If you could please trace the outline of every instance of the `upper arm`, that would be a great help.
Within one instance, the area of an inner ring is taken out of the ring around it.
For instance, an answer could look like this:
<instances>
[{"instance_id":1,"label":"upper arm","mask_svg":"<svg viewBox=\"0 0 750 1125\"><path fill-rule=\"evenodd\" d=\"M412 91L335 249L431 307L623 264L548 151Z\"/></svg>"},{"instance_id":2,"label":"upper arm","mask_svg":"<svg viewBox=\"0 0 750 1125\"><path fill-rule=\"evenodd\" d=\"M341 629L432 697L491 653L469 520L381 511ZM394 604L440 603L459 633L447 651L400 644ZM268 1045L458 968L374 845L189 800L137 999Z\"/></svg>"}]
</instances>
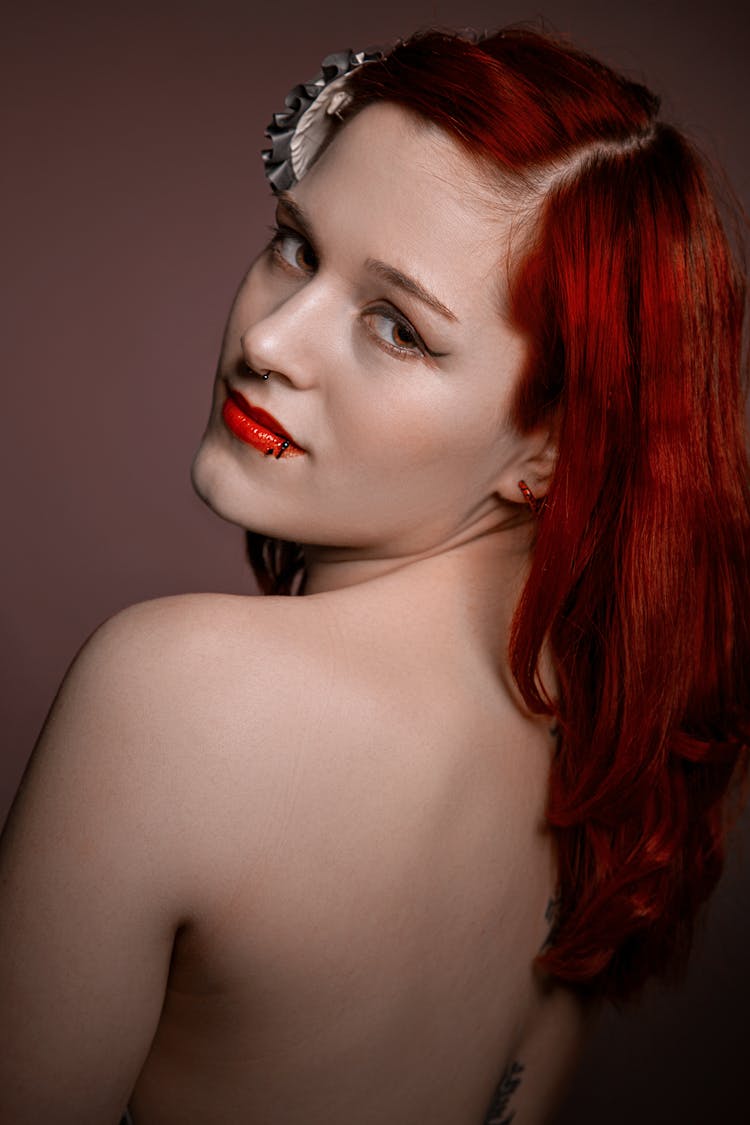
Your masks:
<instances>
[{"instance_id":1,"label":"upper arm","mask_svg":"<svg viewBox=\"0 0 750 1125\"><path fill-rule=\"evenodd\" d=\"M66 677L25 776L3 836L0 869L0 1118L21 1125L53 1120L59 1125L116 1122L148 1051L158 1021L165 990L174 935L186 913L189 895L181 846L184 828L179 799L172 802L170 756L174 754L172 720L154 675L157 664L137 617L125 615L112 621L88 643Z\"/></svg>"}]
</instances>

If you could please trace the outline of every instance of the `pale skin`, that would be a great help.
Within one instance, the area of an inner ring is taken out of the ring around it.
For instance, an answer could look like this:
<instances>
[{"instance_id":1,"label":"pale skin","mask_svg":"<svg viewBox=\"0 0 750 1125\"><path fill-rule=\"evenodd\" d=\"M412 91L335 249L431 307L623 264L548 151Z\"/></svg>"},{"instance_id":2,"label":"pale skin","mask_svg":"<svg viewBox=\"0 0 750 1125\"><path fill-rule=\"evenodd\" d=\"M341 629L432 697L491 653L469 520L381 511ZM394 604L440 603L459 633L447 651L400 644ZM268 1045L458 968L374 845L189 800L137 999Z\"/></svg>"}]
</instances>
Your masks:
<instances>
[{"instance_id":1,"label":"pale skin","mask_svg":"<svg viewBox=\"0 0 750 1125\"><path fill-rule=\"evenodd\" d=\"M219 514L245 527L309 543L309 577L303 598L180 597L136 606L106 624L83 649L58 697L11 817L2 852L1 973L0 1116L19 1125L114 1125L129 1100L136 1124L267 1125L480 1125L504 1069L519 1059L524 1076L509 1105L515 1125L547 1122L579 1046L585 1016L573 994L543 983L531 963L548 936L547 906L555 891L555 857L543 820L552 739L548 720L525 712L507 667L508 630L529 560L533 524L517 490L521 478L542 496L555 462L550 433L517 434L508 416L526 345L501 313L511 210L492 206L493 189L450 140L391 106L375 106L348 123L278 210L283 233L254 263L238 294L226 331L210 421L193 471L197 489ZM294 458L266 457L228 432L219 415L227 382L277 417L306 452ZM401 270L438 298L443 312L388 277L374 261Z\"/></svg>"}]
</instances>

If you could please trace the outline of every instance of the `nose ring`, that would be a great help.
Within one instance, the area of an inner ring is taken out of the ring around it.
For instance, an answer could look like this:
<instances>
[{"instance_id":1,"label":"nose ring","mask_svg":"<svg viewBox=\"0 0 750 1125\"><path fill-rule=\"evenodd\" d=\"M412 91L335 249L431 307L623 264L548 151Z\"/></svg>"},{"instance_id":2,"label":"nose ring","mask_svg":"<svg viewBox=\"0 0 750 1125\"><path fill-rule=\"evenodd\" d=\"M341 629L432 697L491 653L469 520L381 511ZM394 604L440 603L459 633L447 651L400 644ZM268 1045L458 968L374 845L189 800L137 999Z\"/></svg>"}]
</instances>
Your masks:
<instances>
[{"instance_id":1,"label":"nose ring","mask_svg":"<svg viewBox=\"0 0 750 1125\"><path fill-rule=\"evenodd\" d=\"M250 364L246 362L246 365L251 375L256 375L264 380L268 380L270 376L270 370L263 371L254 369Z\"/></svg>"}]
</instances>

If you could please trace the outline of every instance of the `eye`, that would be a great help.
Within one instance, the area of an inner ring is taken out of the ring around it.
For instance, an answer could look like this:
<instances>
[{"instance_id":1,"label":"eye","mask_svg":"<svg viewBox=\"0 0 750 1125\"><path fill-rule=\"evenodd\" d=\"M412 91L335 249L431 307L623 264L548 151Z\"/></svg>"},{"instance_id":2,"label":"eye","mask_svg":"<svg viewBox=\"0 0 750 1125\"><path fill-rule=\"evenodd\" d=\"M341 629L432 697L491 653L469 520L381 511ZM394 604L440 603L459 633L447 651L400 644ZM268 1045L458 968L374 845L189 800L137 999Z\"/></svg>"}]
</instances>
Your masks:
<instances>
[{"instance_id":1,"label":"eye","mask_svg":"<svg viewBox=\"0 0 750 1125\"><path fill-rule=\"evenodd\" d=\"M364 311L363 316L369 332L391 353L402 359L435 354L428 349L410 323L400 314L390 307L378 307Z\"/></svg>"},{"instance_id":2,"label":"eye","mask_svg":"<svg viewBox=\"0 0 750 1125\"><path fill-rule=\"evenodd\" d=\"M275 261L284 269L297 273L312 274L317 267L318 262L315 253L307 240L298 232L286 227L271 227L273 235L270 245L270 250Z\"/></svg>"}]
</instances>

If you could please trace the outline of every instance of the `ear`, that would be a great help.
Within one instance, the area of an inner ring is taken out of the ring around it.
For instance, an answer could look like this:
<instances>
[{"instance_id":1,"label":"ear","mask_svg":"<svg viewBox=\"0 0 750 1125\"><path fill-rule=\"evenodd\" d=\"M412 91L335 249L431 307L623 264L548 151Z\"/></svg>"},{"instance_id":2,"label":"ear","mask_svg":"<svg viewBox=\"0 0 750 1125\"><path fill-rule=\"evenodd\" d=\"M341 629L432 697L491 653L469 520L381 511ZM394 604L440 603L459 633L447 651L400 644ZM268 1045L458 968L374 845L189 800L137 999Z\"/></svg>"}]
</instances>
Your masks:
<instances>
[{"instance_id":1,"label":"ear","mask_svg":"<svg viewBox=\"0 0 750 1125\"><path fill-rule=\"evenodd\" d=\"M556 466L558 450L556 434L548 423L527 433L517 435L517 451L503 467L497 481L497 492L502 499L514 503L524 503L524 497L519 487L519 481L525 482L537 500L541 500L546 494Z\"/></svg>"}]
</instances>

